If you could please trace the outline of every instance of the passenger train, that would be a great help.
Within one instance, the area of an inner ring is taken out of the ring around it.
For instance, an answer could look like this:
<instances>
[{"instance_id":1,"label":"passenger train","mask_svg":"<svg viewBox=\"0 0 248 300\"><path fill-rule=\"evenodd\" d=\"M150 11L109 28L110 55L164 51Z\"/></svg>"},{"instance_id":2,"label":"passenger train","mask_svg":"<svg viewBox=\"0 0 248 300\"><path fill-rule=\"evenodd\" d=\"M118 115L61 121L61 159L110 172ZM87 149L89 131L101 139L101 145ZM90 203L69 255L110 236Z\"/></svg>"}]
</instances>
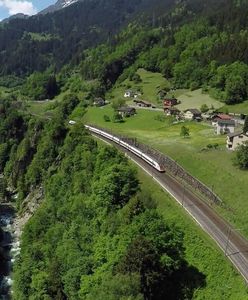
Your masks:
<instances>
[{"instance_id":1,"label":"passenger train","mask_svg":"<svg viewBox=\"0 0 248 300\"><path fill-rule=\"evenodd\" d=\"M94 126L85 125L86 128L90 131L106 138L127 149L136 155L141 158L153 167L160 172L165 172L165 170L163 166L156 160L150 156L144 153L139 149L135 147L130 145L124 141L117 137L97 128L93 127Z\"/></svg>"}]
</instances>

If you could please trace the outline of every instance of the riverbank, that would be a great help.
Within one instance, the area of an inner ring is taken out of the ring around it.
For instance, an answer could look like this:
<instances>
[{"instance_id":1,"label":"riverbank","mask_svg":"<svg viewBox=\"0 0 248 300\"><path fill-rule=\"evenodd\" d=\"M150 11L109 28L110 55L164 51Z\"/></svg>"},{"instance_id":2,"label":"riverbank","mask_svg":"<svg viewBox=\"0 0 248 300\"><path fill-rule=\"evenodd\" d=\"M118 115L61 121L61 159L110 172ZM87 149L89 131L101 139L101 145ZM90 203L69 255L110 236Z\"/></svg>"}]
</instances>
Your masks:
<instances>
[{"instance_id":1,"label":"riverbank","mask_svg":"<svg viewBox=\"0 0 248 300\"><path fill-rule=\"evenodd\" d=\"M0 242L0 299L5 300L10 299L12 280L11 278L12 266L16 256L19 252L20 248L19 247L19 242L16 238L14 233L14 229L13 225L15 216L15 209L10 205L0 205L0 227L1 231Z\"/></svg>"}]
</instances>

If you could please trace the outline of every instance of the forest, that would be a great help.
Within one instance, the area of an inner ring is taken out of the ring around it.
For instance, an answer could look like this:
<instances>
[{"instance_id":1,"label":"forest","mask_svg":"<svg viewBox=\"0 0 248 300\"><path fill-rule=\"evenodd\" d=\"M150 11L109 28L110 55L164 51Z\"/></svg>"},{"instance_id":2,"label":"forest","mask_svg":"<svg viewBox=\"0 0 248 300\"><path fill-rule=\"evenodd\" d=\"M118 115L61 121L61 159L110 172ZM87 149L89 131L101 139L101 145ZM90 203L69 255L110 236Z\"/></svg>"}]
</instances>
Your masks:
<instances>
[{"instance_id":1,"label":"forest","mask_svg":"<svg viewBox=\"0 0 248 300\"><path fill-rule=\"evenodd\" d=\"M83 87L85 81L99 80L98 92L92 96L104 96L105 91L111 88L115 82L121 83L125 78L133 76L138 68L144 68L149 71L160 72L171 81L174 88L189 88L193 90L202 87L204 92L228 104L240 103L248 98L248 54L247 45L248 5L246 1L226 0L216 2L195 0L179 1L167 1L163 6L159 0L154 3L145 0L132 2L103 1L97 6L99 10L103 4L105 11L95 10L94 1L80 3L67 9L52 14L30 18L26 20L12 20L0 28L0 63L1 85L8 87L17 87L17 96L21 99L41 100L51 99L58 94L61 88L68 89L68 82L75 74L79 73L78 82L74 85ZM108 13L117 17L109 18L103 16ZM89 10L91 12L86 21L84 16ZM85 33L78 29L85 28ZM80 19L77 14L81 14Z\"/></svg>"},{"instance_id":2,"label":"forest","mask_svg":"<svg viewBox=\"0 0 248 300\"><path fill-rule=\"evenodd\" d=\"M0 126L5 135L1 135L1 170L5 175L4 179L9 186L18 191L18 205L20 212L23 208L22 202L27 194L37 186L45 186L45 197L41 206L26 226L22 236L22 244L20 256L15 264L14 277L14 290L13 299L162 299L183 299L192 297L194 290L205 285L205 276L185 260L183 234L179 228L170 222L165 222L156 209L156 201L149 195L142 193L135 169L128 163L127 158L112 147L98 145L80 123L70 128L66 124L67 117L79 102L76 96L71 94L58 106L56 115L46 123L19 112L9 101L1 101L1 117Z\"/></svg>"}]
</instances>

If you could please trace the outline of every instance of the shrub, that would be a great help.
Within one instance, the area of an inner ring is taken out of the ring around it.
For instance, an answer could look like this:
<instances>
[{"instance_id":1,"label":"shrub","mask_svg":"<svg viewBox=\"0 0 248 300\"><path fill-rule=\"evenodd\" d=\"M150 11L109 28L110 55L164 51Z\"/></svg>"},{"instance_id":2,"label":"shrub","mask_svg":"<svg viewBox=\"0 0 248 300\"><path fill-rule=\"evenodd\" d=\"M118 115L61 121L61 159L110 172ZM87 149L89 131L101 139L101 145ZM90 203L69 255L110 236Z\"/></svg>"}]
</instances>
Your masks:
<instances>
[{"instance_id":1,"label":"shrub","mask_svg":"<svg viewBox=\"0 0 248 300\"><path fill-rule=\"evenodd\" d=\"M234 164L238 166L241 169L248 169L248 140L241 145L238 146L236 152L236 157L234 159Z\"/></svg>"},{"instance_id":2,"label":"shrub","mask_svg":"<svg viewBox=\"0 0 248 300\"><path fill-rule=\"evenodd\" d=\"M206 113L209 109L209 108L206 104L202 104L200 108L200 109L202 113Z\"/></svg>"},{"instance_id":3,"label":"shrub","mask_svg":"<svg viewBox=\"0 0 248 300\"><path fill-rule=\"evenodd\" d=\"M190 131L188 127L184 126L182 126L181 129L180 136L183 136L185 139L185 137L189 137L190 133L188 132Z\"/></svg>"},{"instance_id":4,"label":"shrub","mask_svg":"<svg viewBox=\"0 0 248 300\"><path fill-rule=\"evenodd\" d=\"M116 112L113 117L113 122L116 123L120 123L124 122L122 115L121 115L117 112Z\"/></svg>"},{"instance_id":5,"label":"shrub","mask_svg":"<svg viewBox=\"0 0 248 300\"><path fill-rule=\"evenodd\" d=\"M105 122L110 122L110 117L108 115L104 115L103 117Z\"/></svg>"}]
</instances>

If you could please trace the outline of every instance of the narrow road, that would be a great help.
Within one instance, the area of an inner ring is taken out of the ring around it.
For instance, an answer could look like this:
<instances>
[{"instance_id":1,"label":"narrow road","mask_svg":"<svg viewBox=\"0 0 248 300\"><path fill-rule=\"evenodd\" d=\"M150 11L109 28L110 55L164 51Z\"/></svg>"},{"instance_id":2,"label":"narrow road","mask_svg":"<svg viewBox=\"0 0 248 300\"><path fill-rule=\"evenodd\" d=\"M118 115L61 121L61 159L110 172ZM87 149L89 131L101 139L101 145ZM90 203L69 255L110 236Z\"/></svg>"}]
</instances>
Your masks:
<instances>
[{"instance_id":1,"label":"narrow road","mask_svg":"<svg viewBox=\"0 0 248 300\"><path fill-rule=\"evenodd\" d=\"M144 161L131 152L117 144L105 138L94 133L94 136L109 144L113 145L124 153L147 173L167 192L181 205L202 229L210 235L240 273L248 285L248 241L242 236L227 222L222 218L206 203L195 194L189 190L181 183L167 173L161 173L159 172Z\"/></svg>"}]
</instances>

